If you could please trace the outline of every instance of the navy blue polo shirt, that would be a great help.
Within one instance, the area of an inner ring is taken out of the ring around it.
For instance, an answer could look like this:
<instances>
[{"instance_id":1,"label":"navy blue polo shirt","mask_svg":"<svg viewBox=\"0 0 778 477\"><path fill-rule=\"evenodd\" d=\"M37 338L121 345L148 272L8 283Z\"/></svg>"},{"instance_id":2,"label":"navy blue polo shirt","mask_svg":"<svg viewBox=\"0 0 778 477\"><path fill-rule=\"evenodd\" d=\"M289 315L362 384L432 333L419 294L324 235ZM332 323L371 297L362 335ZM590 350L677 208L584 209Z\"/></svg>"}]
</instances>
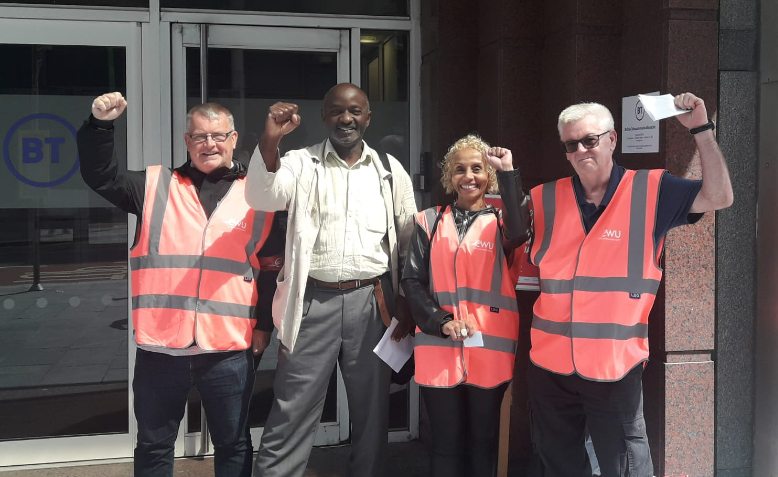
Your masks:
<instances>
[{"instance_id":1,"label":"navy blue polo shirt","mask_svg":"<svg viewBox=\"0 0 778 477\"><path fill-rule=\"evenodd\" d=\"M702 217L703 213L690 213L689 211L702 185L702 181L685 179L677 177L665 172L660 183L659 198L656 223L654 233L654 239L655 245L671 229L678 226L695 223ZM625 168L614 162L607 189L599 206L587 202L580 179L577 175L573 176L573 186L577 202L581 211L586 233L590 231L609 203L613 196L617 187L625 172Z\"/></svg>"}]
</instances>

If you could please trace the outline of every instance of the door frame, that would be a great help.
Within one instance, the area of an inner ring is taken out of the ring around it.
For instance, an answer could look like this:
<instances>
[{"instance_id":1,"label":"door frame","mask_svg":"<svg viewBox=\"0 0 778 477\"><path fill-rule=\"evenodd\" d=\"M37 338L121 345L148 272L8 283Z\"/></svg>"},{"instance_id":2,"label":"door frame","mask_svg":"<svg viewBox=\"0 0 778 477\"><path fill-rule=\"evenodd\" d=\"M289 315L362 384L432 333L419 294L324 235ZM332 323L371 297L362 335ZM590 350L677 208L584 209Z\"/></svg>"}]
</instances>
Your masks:
<instances>
[{"instance_id":1,"label":"door frame","mask_svg":"<svg viewBox=\"0 0 778 477\"><path fill-rule=\"evenodd\" d=\"M142 123L143 106L140 68L132 67L141 63L141 30L139 22L149 15L126 13L117 17L122 21L93 21L52 19L0 18L0 44L25 44L83 46L116 46L125 48L127 97L128 105L126 112L127 130L127 159L128 169L142 169L141 152L143 148ZM7 466L23 466L61 462L112 459L123 459L131 457L136 426L132 410L133 400L131 385L135 345L132 336L131 320L128 320L128 432L119 434L96 434L87 436L57 437L0 442L0 468ZM133 242L135 218L128 215L128 244ZM84 104L84 118L89 114L89 106ZM128 296L131 296L129 277L127 281ZM4 14L5 8L0 8L0 14Z\"/></svg>"}]
</instances>

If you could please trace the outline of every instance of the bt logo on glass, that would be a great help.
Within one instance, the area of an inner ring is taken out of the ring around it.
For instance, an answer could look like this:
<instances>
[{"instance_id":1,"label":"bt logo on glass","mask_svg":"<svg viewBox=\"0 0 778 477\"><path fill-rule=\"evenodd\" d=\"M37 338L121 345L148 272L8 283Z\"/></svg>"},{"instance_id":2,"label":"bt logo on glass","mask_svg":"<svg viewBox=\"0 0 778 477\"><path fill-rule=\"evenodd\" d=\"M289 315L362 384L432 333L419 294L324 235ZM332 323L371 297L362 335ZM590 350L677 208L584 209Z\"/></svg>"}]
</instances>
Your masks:
<instances>
[{"instance_id":1,"label":"bt logo on glass","mask_svg":"<svg viewBox=\"0 0 778 477\"><path fill-rule=\"evenodd\" d=\"M57 115L46 113L37 113L25 116L18 120L8 129L3 142L3 158L7 167L13 176L23 183L33 187L49 188L62 184L72 177L78 169L79 162L75 147L76 129L65 119Z\"/></svg>"}]
</instances>

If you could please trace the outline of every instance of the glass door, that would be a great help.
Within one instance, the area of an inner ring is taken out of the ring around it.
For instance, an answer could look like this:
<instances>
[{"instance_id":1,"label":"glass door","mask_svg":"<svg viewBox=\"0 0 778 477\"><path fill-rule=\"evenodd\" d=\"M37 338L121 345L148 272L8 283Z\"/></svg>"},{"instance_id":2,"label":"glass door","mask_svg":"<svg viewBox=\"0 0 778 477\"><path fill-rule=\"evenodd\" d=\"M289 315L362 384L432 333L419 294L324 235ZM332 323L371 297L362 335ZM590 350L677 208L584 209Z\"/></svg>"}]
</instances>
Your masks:
<instances>
[{"instance_id":1,"label":"glass door","mask_svg":"<svg viewBox=\"0 0 778 477\"><path fill-rule=\"evenodd\" d=\"M88 117L93 97L108 91L123 91L130 101L126 116L116 123L116 155L121 167L140 168L140 68L131 68L140 52L140 28L136 22L96 22L0 19L0 55L8 66L0 78L0 138L2 142L0 170L0 324L0 467L132 456L133 422L131 418L128 361L133 348L128 329L128 275L127 271L128 216L92 192L81 180L75 133Z\"/></svg>"},{"instance_id":2,"label":"glass door","mask_svg":"<svg viewBox=\"0 0 778 477\"><path fill-rule=\"evenodd\" d=\"M174 167L186 161L186 150L181 137L186 130L185 112L204 99L223 104L233 112L236 128L240 135L237 151L238 158L249 158L262 131L268 107L276 101L284 100L300 104L303 120L300 127L282 142L283 152L322 141L326 136L320 117L321 99L328 89L338 82L349 81L349 30L211 25L173 24L171 41L173 124L172 142ZM344 388L337 371L332 377L320 426L315 441L316 445L334 444L348 439L348 414ZM272 401L272 386L277 354L277 340L273 339L259 365L251 408L252 441L257 445ZM181 431L185 436L185 455L199 455L211 453L212 449L206 437L197 392L190 396L185 423Z\"/></svg>"}]
</instances>

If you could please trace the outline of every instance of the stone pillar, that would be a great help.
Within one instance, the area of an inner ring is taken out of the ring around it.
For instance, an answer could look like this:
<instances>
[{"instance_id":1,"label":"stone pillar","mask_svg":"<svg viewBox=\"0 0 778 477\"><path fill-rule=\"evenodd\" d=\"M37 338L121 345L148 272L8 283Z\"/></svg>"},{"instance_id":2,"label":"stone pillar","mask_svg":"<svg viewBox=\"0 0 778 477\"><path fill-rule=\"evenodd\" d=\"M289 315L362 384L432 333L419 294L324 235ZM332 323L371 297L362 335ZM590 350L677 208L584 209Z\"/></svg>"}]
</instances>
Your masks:
<instances>
[{"instance_id":1,"label":"stone pillar","mask_svg":"<svg viewBox=\"0 0 778 477\"><path fill-rule=\"evenodd\" d=\"M716 214L708 213L695 225L675 229L668 235L665 246L664 310L660 305L654 310L650 331L653 362L648 367L644 381L646 411L656 475L687 475L691 477L714 476L714 362L715 300L716 296L714 218ZM661 91L675 94L690 91L704 99L709 113L714 118L718 109L717 2L713 0L698 1L693 3L671 0L666 2L661 13L661 30L663 37ZM700 178L699 160L696 156L694 143L687 130L675 120L662 121L661 132L663 136L661 152L666 167L678 177Z\"/></svg>"}]
</instances>

